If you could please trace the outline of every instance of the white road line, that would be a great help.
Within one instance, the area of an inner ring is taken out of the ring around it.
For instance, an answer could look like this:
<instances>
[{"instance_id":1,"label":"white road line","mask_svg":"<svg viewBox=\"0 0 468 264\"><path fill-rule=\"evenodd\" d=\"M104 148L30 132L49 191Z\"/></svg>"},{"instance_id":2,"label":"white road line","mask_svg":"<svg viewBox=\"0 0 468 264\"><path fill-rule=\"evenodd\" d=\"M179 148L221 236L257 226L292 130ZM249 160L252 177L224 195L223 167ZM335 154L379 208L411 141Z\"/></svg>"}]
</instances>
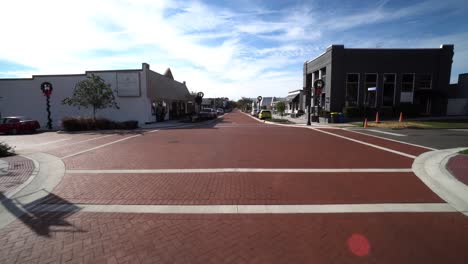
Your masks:
<instances>
[{"instance_id":1,"label":"white road line","mask_svg":"<svg viewBox=\"0 0 468 264\"><path fill-rule=\"evenodd\" d=\"M93 138L84 140L76 142L71 143L66 145L66 147L74 145L83 143L92 141L105 138L108 137L115 135L113 134L111 135L100 136ZM53 149L63 147L62 145L60 146L56 146L50 149Z\"/></svg>"},{"instance_id":2,"label":"white road line","mask_svg":"<svg viewBox=\"0 0 468 264\"><path fill-rule=\"evenodd\" d=\"M323 133L327 134L341 138L355 142L361 144L376 148L382 150L386 151L403 156L414 159L416 158L416 156L405 153L387 148L383 147L373 144L358 140L347 137L329 132L318 129L314 127L306 126L293 126L281 124L275 124L270 122L270 124L278 125L279 126L296 127L300 127L314 130Z\"/></svg>"},{"instance_id":3,"label":"white road line","mask_svg":"<svg viewBox=\"0 0 468 264\"><path fill-rule=\"evenodd\" d=\"M389 135L402 137L407 136L407 135L395 133L383 131L376 130L372 129L368 129L368 131L370 131L378 133L387 134Z\"/></svg>"},{"instance_id":4,"label":"white road line","mask_svg":"<svg viewBox=\"0 0 468 264\"><path fill-rule=\"evenodd\" d=\"M32 145L34 147L38 146L42 146L55 143L61 142L73 139L71 138L64 138L66 139L62 139L48 142L41 143Z\"/></svg>"},{"instance_id":5,"label":"white road line","mask_svg":"<svg viewBox=\"0 0 468 264\"><path fill-rule=\"evenodd\" d=\"M437 149L425 146L415 144L406 142L393 139L383 137L370 134L358 131L353 129L343 128L344 130L355 133L360 134L377 138L382 139L399 143L412 146L423 148L430 150L437 150Z\"/></svg>"},{"instance_id":6,"label":"white road line","mask_svg":"<svg viewBox=\"0 0 468 264\"><path fill-rule=\"evenodd\" d=\"M124 141L135 137L142 136L140 135L133 135L135 136L130 136L125 138L110 142L99 146L88 149L75 153L61 157L61 159L63 159L79 155L90 151L102 148L110 145Z\"/></svg>"},{"instance_id":7,"label":"white road line","mask_svg":"<svg viewBox=\"0 0 468 264\"><path fill-rule=\"evenodd\" d=\"M447 203L385 203L383 204L335 204L323 205L319 204L307 205L110 205L88 204L74 204L74 206L65 206L58 204L41 204L29 209L29 211L43 212L73 212L77 211L86 212L141 213L172 214L311 214L334 213L431 213L459 212Z\"/></svg>"},{"instance_id":8,"label":"white road line","mask_svg":"<svg viewBox=\"0 0 468 264\"><path fill-rule=\"evenodd\" d=\"M107 170L67 170L66 173L75 174L148 174L171 173L183 174L184 173L266 173L264 172L273 173L335 173L339 172L344 173L353 173L364 172L383 173L408 172L412 172L411 168L390 168L386 169L376 168L355 168L333 169L329 168L319 169L314 169L300 168L296 169L286 168L212 168L210 169L206 168L204 169L129 169Z\"/></svg>"},{"instance_id":9,"label":"white road line","mask_svg":"<svg viewBox=\"0 0 468 264\"><path fill-rule=\"evenodd\" d=\"M416 156L405 153L387 148L383 147L373 144L358 140L354 139L344 136L336 134L318 129L309 127L309 129L315 130L316 131L334 136L345 139L361 144L369 146L382 150L396 154L410 158L414 159L417 157Z\"/></svg>"}]
</instances>

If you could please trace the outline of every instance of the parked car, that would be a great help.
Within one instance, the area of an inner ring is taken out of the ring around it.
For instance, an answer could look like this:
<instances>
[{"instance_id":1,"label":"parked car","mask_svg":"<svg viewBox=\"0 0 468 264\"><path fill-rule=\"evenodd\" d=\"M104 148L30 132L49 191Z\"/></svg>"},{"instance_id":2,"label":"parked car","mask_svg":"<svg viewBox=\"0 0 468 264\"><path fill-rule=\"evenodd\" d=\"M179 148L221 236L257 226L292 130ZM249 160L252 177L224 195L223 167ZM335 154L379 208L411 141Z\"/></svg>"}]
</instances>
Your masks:
<instances>
[{"instance_id":1,"label":"parked car","mask_svg":"<svg viewBox=\"0 0 468 264\"><path fill-rule=\"evenodd\" d=\"M16 134L21 133L27 132L32 133L36 132L36 130L40 128L40 125L38 121L29 119L29 118L24 117L20 116L14 116L10 117L5 117L1 119L0 120L0 133Z\"/></svg>"},{"instance_id":2,"label":"parked car","mask_svg":"<svg viewBox=\"0 0 468 264\"><path fill-rule=\"evenodd\" d=\"M258 109L253 109L251 113L251 115L257 117L259 113Z\"/></svg>"},{"instance_id":3,"label":"parked car","mask_svg":"<svg viewBox=\"0 0 468 264\"><path fill-rule=\"evenodd\" d=\"M211 108L203 108L199 113L200 118L205 119L213 119L217 117L217 111Z\"/></svg>"},{"instance_id":4,"label":"parked car","mask_svg":"<svg viewBox=\"0 0 468 264\"><path fill-rule=\"evenodd\" d=\"M224 110L221 108L217 108L219 109L216 109L217 114L219 115L223 115L224 114Z\"/></svg>"},{"instance_id":5,"label":"parked car","mask_svg":"<svg viewBox=\"0 0 468 264\"><path fill-rule=\"evenodd\" d=\"M259 114L258 115L259 119L271 119L272 117L271 111L269 110L261 110Z\"/></svg>"}]
</instances>

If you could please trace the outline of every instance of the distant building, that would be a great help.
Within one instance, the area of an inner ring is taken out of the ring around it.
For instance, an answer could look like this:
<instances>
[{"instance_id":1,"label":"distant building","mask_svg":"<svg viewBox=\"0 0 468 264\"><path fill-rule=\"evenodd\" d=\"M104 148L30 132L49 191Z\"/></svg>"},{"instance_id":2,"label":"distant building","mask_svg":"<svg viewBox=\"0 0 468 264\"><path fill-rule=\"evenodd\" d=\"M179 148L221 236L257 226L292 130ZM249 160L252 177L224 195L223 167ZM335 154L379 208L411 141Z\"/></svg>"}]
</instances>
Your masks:
<instances>
[{"instance_id":1,"label":"distant building","mask_svg":"<svg viewBox=\"0 0 468 264\"><path fill-rule=\"evenodd\" d=\"M332 45L320 56L304 63L303 76L303 87L311 87L316 79L321 79L325 80L325 87L318 96L320 105L324 110L334 112L341 112L344 107L372 108L382 110L396 109L401 106L410 107L420 115L443 115L447 114L448 93L454 49L454 45L443 45L439 48L419 49L368 49L346 48L342 45Z\"/></svg>"},{"instance_id":2,"label":"distant building","mask_svg":"<svg viewBox=\"0 0 468 264\"><path fill-rule=\"evenodd\" d=\"M305 94L303 90L299 90L295 90L288 92L288 96L285 98L286 108L285 113L291 114L295 114L299 112L300 111L305 111Z\"/></svg>"},{"instance_id":3,"label":"distant building","mask_svg":"<svg viewBox=\"0 0 468 264\"><path fill-rule=\"evenodd\" d=\"M468 115L468 73L464 73L459 75L458 79L458 83L454 84L450 84L449 91L447 111L447 115Z\"/></svg>"},{"instance_id":4,"label":"distant building","mask_svg":"<svg viewBox=\"0 0 468 264\"><path fill-rule=\"evenodd\" d=\"M282 102L284 102L286 106L286 98L280 97L273 97L271 104L272 110L276 111L276 107L277 103Z\"/></svg>"},{"instance_id":5,"label":"distant building","mask_svg":"<svg viewBox=\"0 0 468 264\"><path fill-rule=\"evenodd\" d=\"M34 75L30 78L20 78L0 79L0 112L2 116L26 116L39 121L42 127L46 126L47 122L46 101L40 89L41 83L48 82L52 84L53 90L50 100L51 106L51 116L54 128L61 127L61 121L63 117L86 116L92 116L92 110L68 106L61 103L64 98L71 96L77 83L85 79L92 74L100 76L107 83L111 85L117 103L120 109L109 108L98 111L96 116L118 121L137 120L140 124L177 118L187 114L187 110L190 106L190 95L185 82L179 82L174 80L172 73L169 68L164 75L151 71L148 64L143 62L142 69L91 71L87 71L83 74L51 75Z\"/></svg>"},{"instance_id":6,"label":"distant building","mask_svg":"<svg viewBox=\"0 0 468 264\"><path fill-rule=\"evenodd\" d=\"M260 108L264 109L268 109L271 110L272 108L273 97L263 97L260 103Z\"/></svg>"}]
</instances>

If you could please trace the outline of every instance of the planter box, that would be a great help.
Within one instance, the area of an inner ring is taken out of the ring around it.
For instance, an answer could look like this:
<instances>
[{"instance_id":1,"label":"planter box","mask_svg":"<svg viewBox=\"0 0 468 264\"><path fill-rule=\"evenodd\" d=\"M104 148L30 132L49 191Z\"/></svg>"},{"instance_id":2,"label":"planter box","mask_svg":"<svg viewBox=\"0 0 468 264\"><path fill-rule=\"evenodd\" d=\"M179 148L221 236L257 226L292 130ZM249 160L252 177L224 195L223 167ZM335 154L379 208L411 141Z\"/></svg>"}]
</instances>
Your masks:
<instances>
[{"instance_id":1,"label":"planter box","mask_svg":"<svg viewBox=\"0 0 468 264\"><path fill-rule=\"evenodd\" d=\"M329 123L329 118L319 117L319 123Z\"/></svg>"}]
</instances>

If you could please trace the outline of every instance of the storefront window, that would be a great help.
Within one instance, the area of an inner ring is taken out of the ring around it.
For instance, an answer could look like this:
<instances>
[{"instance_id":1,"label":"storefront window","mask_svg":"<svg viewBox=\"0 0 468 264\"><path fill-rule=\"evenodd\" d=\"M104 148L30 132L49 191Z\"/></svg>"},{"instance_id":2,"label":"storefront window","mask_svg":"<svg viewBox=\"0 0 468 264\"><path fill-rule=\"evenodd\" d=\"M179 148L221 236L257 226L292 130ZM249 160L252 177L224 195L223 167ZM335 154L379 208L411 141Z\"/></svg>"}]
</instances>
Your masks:
<instances>
[{"instance_id":1,"label":"storefront window","mask_svg":"<svg viewBox=\"0 0 468 264\"><path fill-rule=\"evenodd\" d=\"M394 74L384 74L383 91L383 106L393 106L394 104L395 86L396 82L395 84L396 75Z\"/></svg>"},{"instance_id":2,"label":"storefront window","mask_svg":"<svg viewBox=\"0 0 468 264\"><path fill-rule=\"evenodd\" d=\"M348 75L347 73L346 90L346 105L349 106L356 106L358 103L358 96L359 78L359 74L355 73L349 73Z\"/></svg>"},{"instance_id":3,"label":"storefront window","mask_svg":"<svg viewBox=\"0 0 468 264\"><path fill-rule=\"evenodd\" d=\"M365 96L364 101L366 106L371 107L375 107L376 105L376 96L377 78L377 74L366 74L365 81Z\"/></svg>"}]
</instances>

